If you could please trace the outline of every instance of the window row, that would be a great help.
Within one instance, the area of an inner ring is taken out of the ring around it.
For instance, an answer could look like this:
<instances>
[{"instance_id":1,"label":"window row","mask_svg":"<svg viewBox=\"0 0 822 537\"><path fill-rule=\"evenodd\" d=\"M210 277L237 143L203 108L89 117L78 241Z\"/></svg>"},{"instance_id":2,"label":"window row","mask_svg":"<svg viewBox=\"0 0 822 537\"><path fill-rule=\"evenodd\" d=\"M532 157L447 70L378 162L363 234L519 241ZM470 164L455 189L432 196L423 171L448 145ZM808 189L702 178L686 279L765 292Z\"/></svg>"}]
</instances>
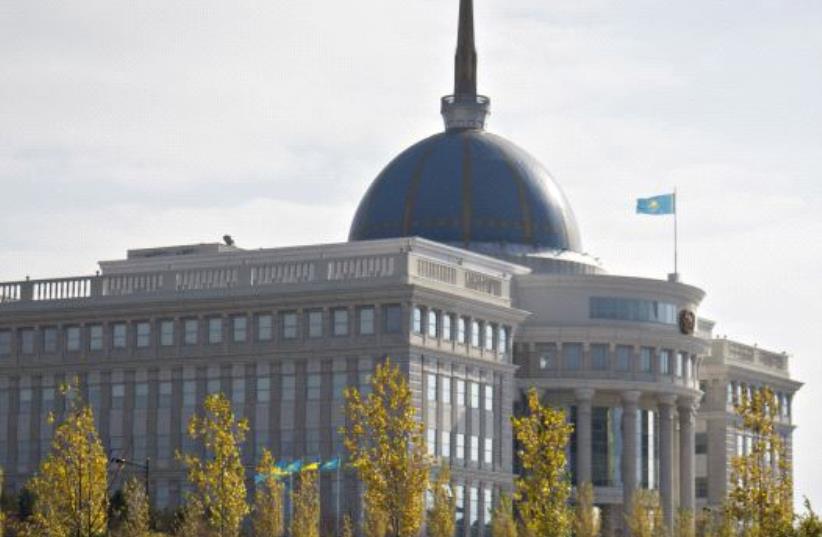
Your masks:
<instances>
[{"instance_id":1,"label":"window row","mask_svg":"<svg viewBox=\"0 0 822 537\"><path fill-rule=\"evenodd\" d=\"M395 304L380 307L364 306L353 308L333 308L329 310L286 311L275 314L259 313L252 316L242 315L196 317L153 321L117 322L58 327L20 328L15 333L10 330L0 330L0 357L12 354L12 338L16 335L18 354L31 355L37 352L56 353L61 348L68 352L101 351L108 349L167 347L178 345L221 344L225 341L243 343L252 340L262 342L275 340L275 331L281 340L295 340L301 338L338 337L375 335L379 327L382 333L392 334L401 333L401 305Z\"/></svg>"},{"instance_id":2,"label":"window row","mask_svg":"<svg viewBox=\"0 0 822 537\"><path fill-rule=\"evenodd\" d=\"M447 431L438 431L432 427L426 430L426 443L428 454L433 457L451 458L452 454L452 437L454 442L453 456L455 460L477 463L481 462L490 466L493 462L493 438L484 438L474 435L467 436L463 433Z\"/></svg>"},{"instance_id":3,"label":"window row","mask_svg":"<svg viewBox=\"0 0 822 537\"><path fill-rule=\"evenodd\" d=\"M509 350L510 336L510 328L496 324L434 309L414 306L411 321L411 331L417 334L424 334L430 338L437 338L446 341L455 341L460 344L469 344L476 348L504 353Z\"/></svg>"},{"instance_id":4,"label":"window row","mask_svg":"<svg viewBox=\"0 0 822 537\"><path fill-rule=\"evenodd\" d=\"M638 371L644 373L657 373L661 375L672 375L690 380L696 378L696 357L687 353L664 349L659 350L649 347L641 347L637 356L634 356L634 346L617 345L612 353L609 344L591 344L587 368L594 370ZM560 352L555 344L537 344L538 368L546 370L552 369L579 370L584 368L582 343L562 343Z\"/></svg>"},{"instance_id":5,"label":"window row","mask_svg":"<svg viewBox=\"0 0 822 537\"><path fill-rule=\"evenodd\" d=\"M494 389L492 385L458 379L439 375L429 372L426 376L426 401L431 402L439 402L450 405L455 398L454 404L474 409L480 409L481 395L484 400L483 409L493 412Z\"/></svg>"},{"instance_id":6,"label":"window row","mask_svg":"<svg viewBox=\"0 0 822 537\"><path fill-rule=\"evenodd\" d=\"M677 325L677 306L674 304L648 300L612 297L590 297L590 319L602 319L657 323L671 325Z\"/></svg>"},{"instance_id":7,"label":"window row","mask_svg":"<svg viewBox=\"0 0 822 537\"><path fill-rule=\"evenodd\" d=\"M757 391L762 388L741 382L731 381L727 385L727 405L735 405L739 404L745 400L750 400ZM777 413L779 417L786 418L791 418L792 395L781 392L774 392L777 406Z\"/></svg>"}]
</instances>

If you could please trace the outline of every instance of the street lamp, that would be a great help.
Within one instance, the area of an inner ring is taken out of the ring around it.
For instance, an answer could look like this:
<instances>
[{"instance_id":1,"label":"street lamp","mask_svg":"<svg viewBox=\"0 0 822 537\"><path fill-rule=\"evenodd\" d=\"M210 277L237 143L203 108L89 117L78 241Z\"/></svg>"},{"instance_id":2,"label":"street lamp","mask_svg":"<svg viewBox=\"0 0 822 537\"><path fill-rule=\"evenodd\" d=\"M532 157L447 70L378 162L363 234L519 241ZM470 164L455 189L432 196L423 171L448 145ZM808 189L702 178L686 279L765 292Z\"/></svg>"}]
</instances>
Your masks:
<instances>
[{"instance_id":1,"label":"street lamp","mask_svg":"<svg viewBox=\"0 0 822 537\"><path fill-rule=\"evenodd\" d=\"M121 469L124 466L131 466L144 470L144 482L146 498L150 506L149 486L150 468L150 458L146 458L144 464L135 462L122 458L115 457L110 459L110 463L118 465Z\"/></svg>"}]
</instances>

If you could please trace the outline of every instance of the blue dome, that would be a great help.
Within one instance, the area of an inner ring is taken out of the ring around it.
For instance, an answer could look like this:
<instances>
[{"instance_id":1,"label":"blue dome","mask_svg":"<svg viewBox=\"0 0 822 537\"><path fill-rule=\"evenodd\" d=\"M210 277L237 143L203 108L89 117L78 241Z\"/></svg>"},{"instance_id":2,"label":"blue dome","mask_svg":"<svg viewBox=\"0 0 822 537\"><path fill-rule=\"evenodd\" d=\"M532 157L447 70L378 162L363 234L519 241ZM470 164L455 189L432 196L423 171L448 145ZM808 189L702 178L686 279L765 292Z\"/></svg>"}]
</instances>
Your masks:
<instances>
[{"instance_id":1,"label":"blue dome","mask_svg":"<svg viewBox=\"0 0 822 537\"><path fill-rule=\"evenodd\" d=\"M519 254L552 250L582 251L579 233L574 215L562 192L539 162L511 142L482 130L468 129L447 131L430 137L410 147L393 160L375 179L359 205L349 235L350 241L416 236L489 254Z\"/></svg>"}]
</instances>

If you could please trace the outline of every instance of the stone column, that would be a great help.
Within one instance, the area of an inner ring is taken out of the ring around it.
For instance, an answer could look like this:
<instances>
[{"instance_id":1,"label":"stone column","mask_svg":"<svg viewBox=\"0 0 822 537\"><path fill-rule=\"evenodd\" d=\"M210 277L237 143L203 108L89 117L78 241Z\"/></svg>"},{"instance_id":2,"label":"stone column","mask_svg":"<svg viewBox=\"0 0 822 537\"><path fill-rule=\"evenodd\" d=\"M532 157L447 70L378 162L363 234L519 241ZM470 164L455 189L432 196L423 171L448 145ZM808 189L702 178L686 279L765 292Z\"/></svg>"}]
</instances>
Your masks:
<instances>
[{"instance_id":1,"label":"stone column","mask_svg":"<svg viewBox=\"0 0 822 537\"><path fill-rule=\"evenodd\" d=\"M697 402L690 398L679 399L680 447L680 508L693 512L695 504L694 449L694 421Z\"/></svg>"},{"instance_id":2,"label":"stone column","mask_svg":"<svg viewBox=\"0 0 822 537\"><path fill-rule=\"evenodd\" d=\"M592 483L592 401L595 391L591 389L580 388L575 391L577 410L576 435L576 464L577 484L578 486L584 483Z\"/></svg>"},{"instance_id":3,"label":"stone column","mask_svg":"<svg viewBox=\"0 0 822 537\"><path fill-rule=\"evenodd\" d=\"M622 438L623 442L622 459L623 505L624 514L629 514L631 497L637 486L637 460L638 456L637 429L638 402L641 395L639 391L627 391L622 393L623 408L622 423Z\"/></svg>"},{"instance_id":4,"label":"stone column","mask_svg":"<svg viewBox=\"0 0 822 537\"><path fill-rule=\"evenodd\" d=\"M667 527L673 527L674 517L673 473L674 421L674 408L676 401L676 397L672 395L661 395L658 400L658 410L660 418L660 428L659 478L660 498L664 516L664 521Z\"/></svg>"}]
</instances>

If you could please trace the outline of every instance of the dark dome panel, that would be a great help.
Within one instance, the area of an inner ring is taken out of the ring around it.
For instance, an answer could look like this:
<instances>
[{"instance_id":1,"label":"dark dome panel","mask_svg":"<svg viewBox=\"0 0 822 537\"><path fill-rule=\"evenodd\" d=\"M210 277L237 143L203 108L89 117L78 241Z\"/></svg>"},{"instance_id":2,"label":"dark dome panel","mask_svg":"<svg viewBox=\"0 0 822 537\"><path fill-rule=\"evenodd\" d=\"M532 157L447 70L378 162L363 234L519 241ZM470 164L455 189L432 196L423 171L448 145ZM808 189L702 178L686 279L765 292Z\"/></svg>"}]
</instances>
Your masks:
<instances>
[{"instance_id":1,"label":"dark dome panel","mask_svg":"<svg viewBox=\"0 0 822 537\"><path fill-rule=\"evenodd\" d=\"M532 157L505 139L480 130L451 130L428 138L407 149L386 167L372 184L358 207L349 236L350 241L416 236L467 248L504 253L553 250L582 251L575 218L564 196L545 169Z\"/></svg>"}]
</instances>

